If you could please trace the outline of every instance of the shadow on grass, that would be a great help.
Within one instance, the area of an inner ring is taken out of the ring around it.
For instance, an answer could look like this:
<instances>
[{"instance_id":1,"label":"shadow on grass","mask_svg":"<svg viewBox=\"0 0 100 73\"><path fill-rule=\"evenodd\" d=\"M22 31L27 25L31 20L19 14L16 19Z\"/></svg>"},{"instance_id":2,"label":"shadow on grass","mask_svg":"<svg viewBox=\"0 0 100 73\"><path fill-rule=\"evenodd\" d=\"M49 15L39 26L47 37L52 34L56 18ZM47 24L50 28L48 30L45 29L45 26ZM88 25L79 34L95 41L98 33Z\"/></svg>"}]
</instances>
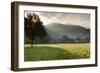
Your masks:
<instances>
[{"instance_id":1,"label":"shadow on grass","mask_svg":"<svg viewBox=\"0 0 100 73\"><path fill-rule=\"evenodd\" d=\"M71 59L80 59L81 57L77 55L71 53L63 49L54 47L40 46L34 46L32 47L25 47L24 52L24 61L38 61L51 60L58 60Z\"/></svg>"}]
</instances>

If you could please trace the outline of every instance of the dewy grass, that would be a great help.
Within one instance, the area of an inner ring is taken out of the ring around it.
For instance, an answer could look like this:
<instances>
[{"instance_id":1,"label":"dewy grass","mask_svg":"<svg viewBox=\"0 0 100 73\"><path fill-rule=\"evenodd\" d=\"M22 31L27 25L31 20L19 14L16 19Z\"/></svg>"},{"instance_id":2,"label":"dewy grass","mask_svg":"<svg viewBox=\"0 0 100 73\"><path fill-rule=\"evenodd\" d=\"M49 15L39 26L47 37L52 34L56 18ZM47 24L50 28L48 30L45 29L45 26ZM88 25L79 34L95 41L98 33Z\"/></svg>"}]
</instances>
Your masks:
<instances>
[{"instance_id":1,"label":"dewy grass","mask_svg":"<svg viewBox=\"0 0 100 73\"><path fill-rule=\"evenodd\" d=\"M88 44L34 44L33 47L29 46L25 46L24 53L24 61L35 61L50 60L58 60L73 59L80 59L89 58L90 56L90 45Z\"/></svg>"}]
</instances>

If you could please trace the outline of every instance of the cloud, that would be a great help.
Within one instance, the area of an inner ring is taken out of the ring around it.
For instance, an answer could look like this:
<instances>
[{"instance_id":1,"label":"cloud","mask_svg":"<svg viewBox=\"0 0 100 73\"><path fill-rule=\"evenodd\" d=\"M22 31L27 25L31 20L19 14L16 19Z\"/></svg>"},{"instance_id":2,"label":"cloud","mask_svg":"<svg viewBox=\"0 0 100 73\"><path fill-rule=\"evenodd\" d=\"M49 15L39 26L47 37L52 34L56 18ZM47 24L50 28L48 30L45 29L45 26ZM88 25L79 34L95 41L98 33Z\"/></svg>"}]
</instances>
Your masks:
<instances>
[{"instance_id":1,"label":"cloud","mask_svg":"<svg viewBox=\"0 0 100 73\"><path fill-rule=\"evenodd\" d=\"M90 14L78 13L59 13L55 12L57 13L53 12L36 12L34 13L38 14L43 22L44 26L45 25L56 22L57 23L61 23L66 25L69 24L82 26L88 28L90 28Z\"/></svg>"}]
</instances>

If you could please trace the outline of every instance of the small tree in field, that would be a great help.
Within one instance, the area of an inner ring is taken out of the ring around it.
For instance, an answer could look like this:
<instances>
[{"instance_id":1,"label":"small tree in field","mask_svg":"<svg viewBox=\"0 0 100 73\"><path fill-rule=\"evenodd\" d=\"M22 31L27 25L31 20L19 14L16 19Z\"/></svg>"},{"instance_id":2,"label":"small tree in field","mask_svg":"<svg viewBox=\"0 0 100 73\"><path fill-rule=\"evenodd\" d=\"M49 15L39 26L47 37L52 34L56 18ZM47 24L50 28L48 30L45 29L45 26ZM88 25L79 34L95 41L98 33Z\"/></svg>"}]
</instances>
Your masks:
<instances>
[{"instance_id":1,"label":"small tree in field","mask_svg":"<svg viewBox=\"0 0 100 73\"><path fill-rule=\"evenodd\" d=\"M25 23L24 21L25 27L25 36L29 38L30 40L30 42L31 46L32 46L35 39L36 38L40 39L44 38L47 34L47 32L45 30L44 26L41 24L43 24L41 20L40 19L40 18L37 14L33 13L29 13L28 12L27 17L24 18Z\"/></svg>"}]
</instances>

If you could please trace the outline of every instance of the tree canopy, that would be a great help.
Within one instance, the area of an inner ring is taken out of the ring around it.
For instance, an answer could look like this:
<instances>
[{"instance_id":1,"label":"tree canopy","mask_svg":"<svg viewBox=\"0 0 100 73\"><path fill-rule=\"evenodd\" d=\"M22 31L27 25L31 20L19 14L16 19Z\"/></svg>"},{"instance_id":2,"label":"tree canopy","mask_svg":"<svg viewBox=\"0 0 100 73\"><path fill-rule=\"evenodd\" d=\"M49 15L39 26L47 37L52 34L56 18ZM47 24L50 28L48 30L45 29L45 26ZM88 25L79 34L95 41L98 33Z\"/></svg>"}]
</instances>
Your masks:
<instances>
[{"instance_id":1,"label":"tree canopy","mask_svg":"<svg viewBox=\"0 0 100 73\"><path fill-rule=\"evenodd\" d=\"M47 31L46 33L44 26L43 27L43 23L38 15L34 13L27 13L27 15L28 16L24 17L24 22L25 28L24 26L25 30L25 37L29 39L27 40L30 40L30 43L32 46L35 39L36 38L41 39L47 35Z\"/></svg>"}]
</instances>

